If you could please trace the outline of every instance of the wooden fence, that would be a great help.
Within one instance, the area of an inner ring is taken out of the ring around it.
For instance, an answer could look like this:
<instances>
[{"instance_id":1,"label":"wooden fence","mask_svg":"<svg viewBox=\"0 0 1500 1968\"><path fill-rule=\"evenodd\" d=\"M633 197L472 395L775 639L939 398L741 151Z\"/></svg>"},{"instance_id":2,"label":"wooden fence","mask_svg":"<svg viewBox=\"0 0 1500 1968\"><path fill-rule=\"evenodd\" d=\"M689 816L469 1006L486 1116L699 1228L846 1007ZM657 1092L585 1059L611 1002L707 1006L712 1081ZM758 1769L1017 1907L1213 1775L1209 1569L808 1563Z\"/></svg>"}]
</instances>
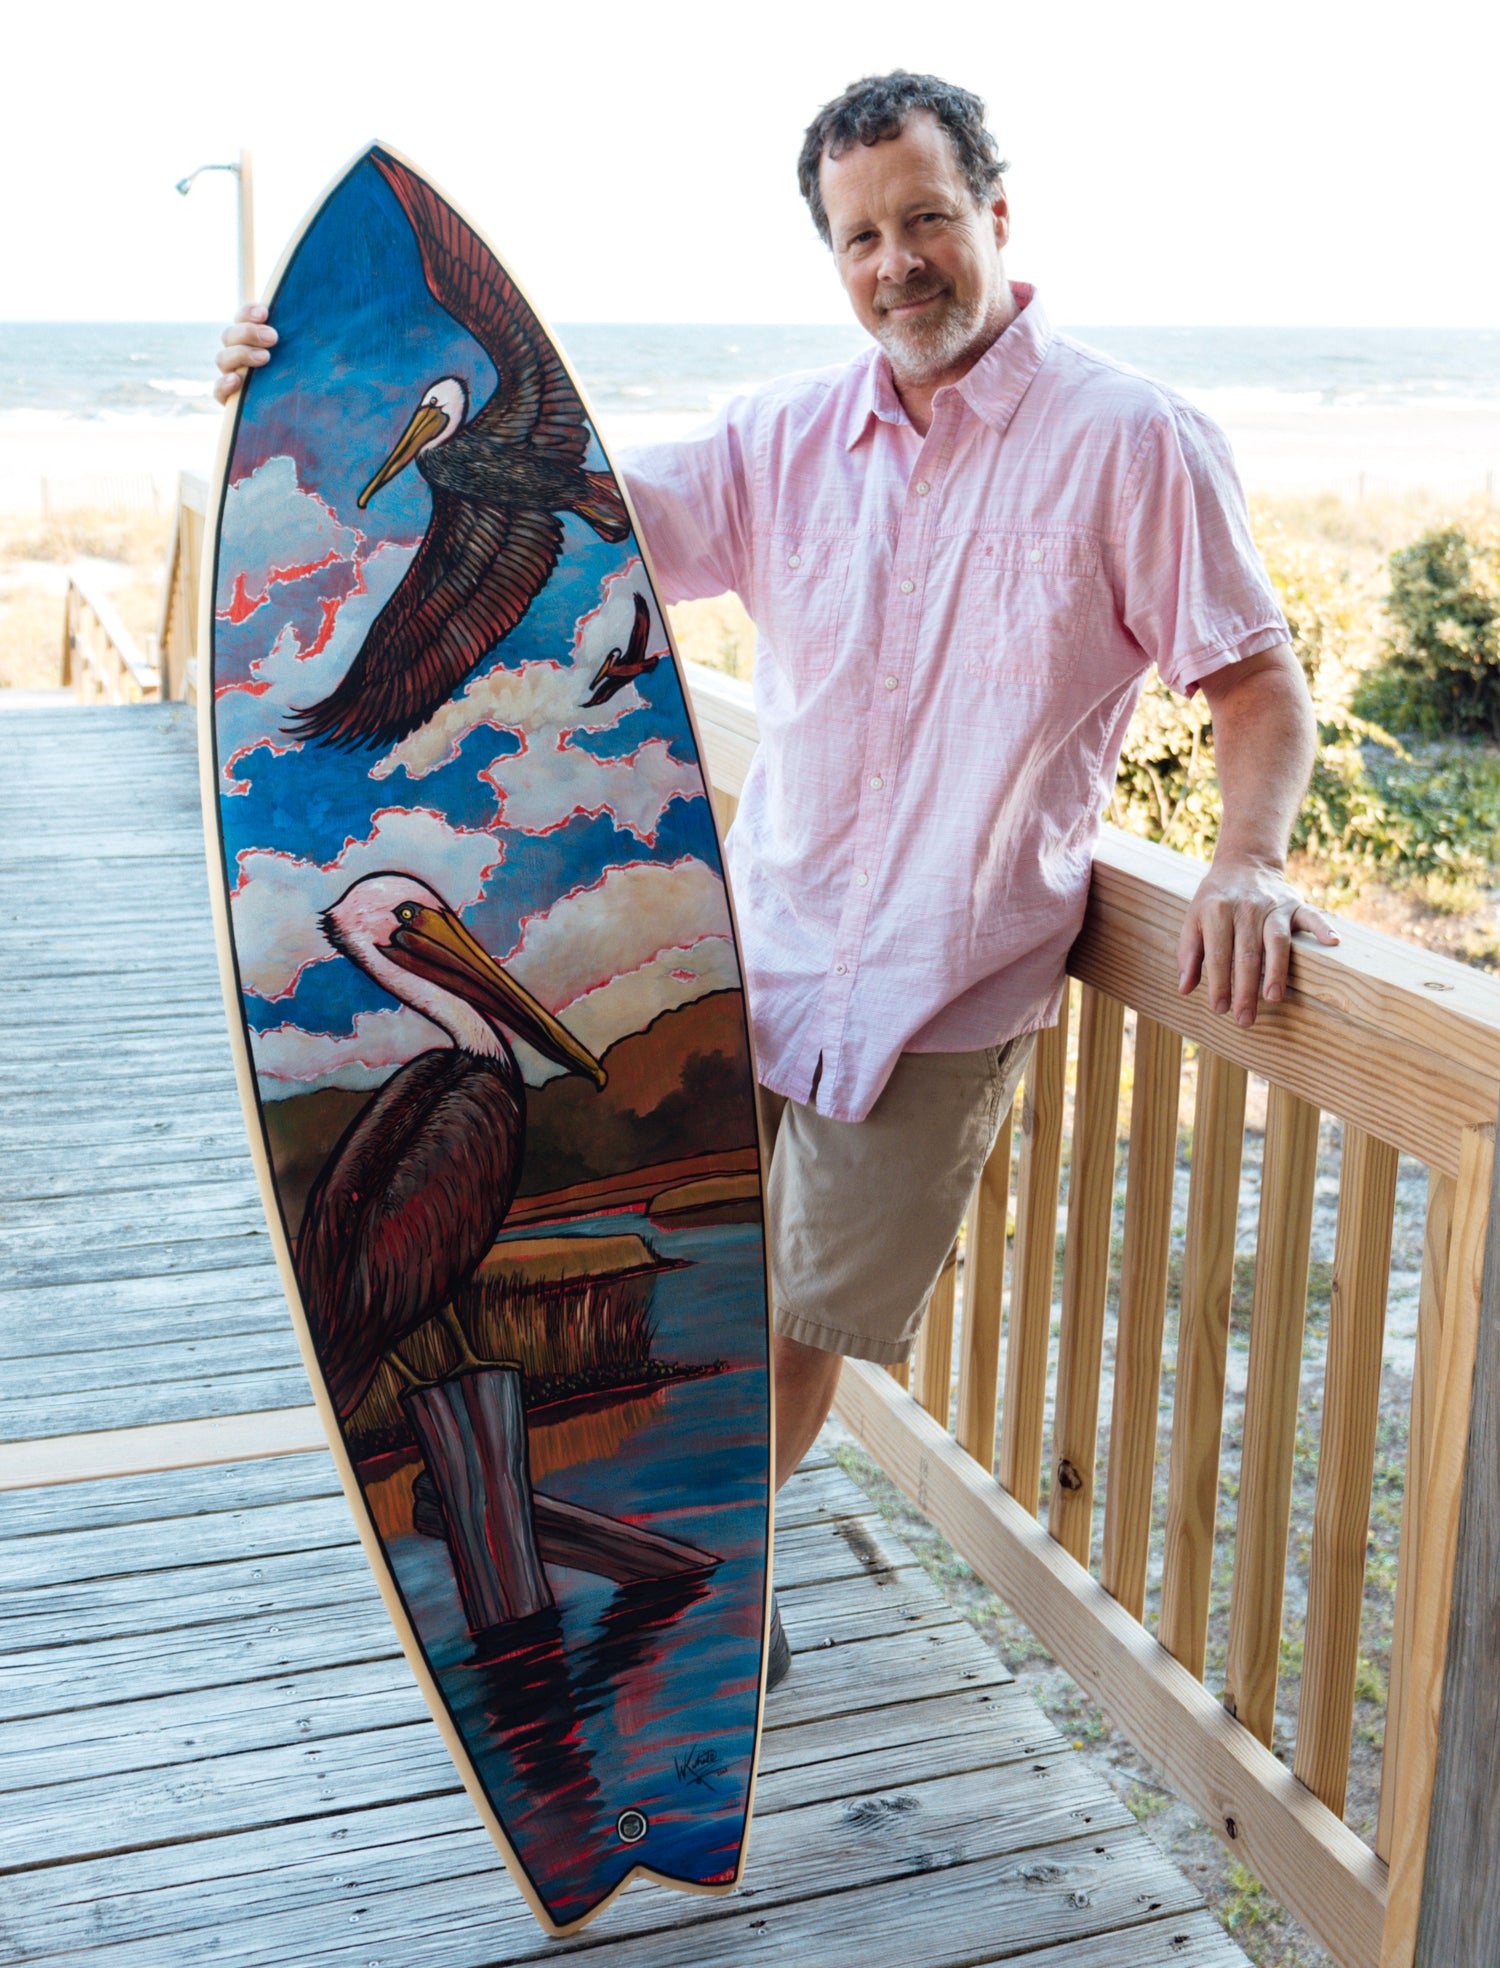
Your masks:
<instances>
[{"instance_id":1,"label":"wooden fence","mask_svg":"<svg viewBox=\"0 0 1500 1968\"><path fill-rule=\"evenodd\" d=\"M1500 1070L1500 982L1353 925L1336 950L1298 944L1287 1001L1244 1030L1176 991L1175 947L1199 865L1106 828L1060 1024L1040 1035L1014 1128L1005 1124L966 1222L963 1303L951 1260L931 1303L909 1384L864 1363L845 1363L838 1411L878 1461L1163 1774L1346 1968L1491 1968L1500 1958L1498 1605L1500 1593L1500 1253L1486 1282ZM1427 1167L1426 1231L1377 1830L1368 1844L1345 1824L1398 1163L1404 1153ZM1320 1116L1343 1125L1302 1668L1291 1768L1273 1750ZM1247 1098L1264 1101L1262 1167L1223 1687L1204 1686ZM692 694L722 817L731 818L757 739L748 686L689 665ZM1191 1145L1170 1428L1159 1420L1185 1041L1194 1049ZM1125 1195L1113 1321L1107 1314L1126 1024L1132 1026ZM1113 1333L1101 1538L1094 1536L1102 1374ZM1068 1183L1060 1291L1055 1291L1063 1162ZM1165 1508L1153 1513L1159 1455L1166 1459ZM1148 1580L1160 1583L1154 1635L1147 1627Z\"/></svg>"},{"instance_id":2,"label":"wooden fence","mask_svg":"<svg viewBox=\"0 0 1500 1968\"><path fill-rule=\"evenodd\" d=\"M79 567L68 569L60 674L63 687L72 688L80 703L123 704L157 696L159 672L142 652L111 603Z\"/></svg>"},{"instance_id":3,"label":"wooden fence","mask_svg":"<svg viewBox=\"0 0 1500 1968\"><path fill-rule=\"evenodd\" d=\"M196 703L199 585L208 492L206 480L185 471L180 475L177 508L163 591L159 636L162 698Z\"/></svg>"}]
</instances>

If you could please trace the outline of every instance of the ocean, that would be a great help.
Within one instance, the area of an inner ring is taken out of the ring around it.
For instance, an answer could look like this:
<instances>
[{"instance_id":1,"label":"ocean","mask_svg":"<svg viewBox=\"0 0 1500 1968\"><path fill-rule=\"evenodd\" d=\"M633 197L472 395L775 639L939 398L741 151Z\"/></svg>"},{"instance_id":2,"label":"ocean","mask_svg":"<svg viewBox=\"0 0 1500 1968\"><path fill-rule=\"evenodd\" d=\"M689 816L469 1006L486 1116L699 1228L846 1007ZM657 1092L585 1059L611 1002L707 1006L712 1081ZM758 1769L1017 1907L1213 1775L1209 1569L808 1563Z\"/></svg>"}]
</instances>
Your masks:
<instances>
[{"instance_id":1,"label":"ocean","mask_svg":"<svg viewBox=\"0 0 1500 1968\"><path fill-rule=\"evenodd\" d=\"M1478 485L1500 465L1490 433L1500 430L1500 330L1123 327L1081 325L1068 331L1185 393L1229 427L1244 461L1248 432L1253 463L1257 431L1322 432L1335 445L1338 473L1412 478L1418 453L1426 476ZM109 478L123 504L168 496L177 466L207 469L219 421L210 390L218 324L134 323L0 324L0 506L62 501L85 480ZM611 442L673 433L709 415L728 398L780 374L847 360L865 344L857 326L562 323L557 329Z\"/></svg>"}]
</instances>

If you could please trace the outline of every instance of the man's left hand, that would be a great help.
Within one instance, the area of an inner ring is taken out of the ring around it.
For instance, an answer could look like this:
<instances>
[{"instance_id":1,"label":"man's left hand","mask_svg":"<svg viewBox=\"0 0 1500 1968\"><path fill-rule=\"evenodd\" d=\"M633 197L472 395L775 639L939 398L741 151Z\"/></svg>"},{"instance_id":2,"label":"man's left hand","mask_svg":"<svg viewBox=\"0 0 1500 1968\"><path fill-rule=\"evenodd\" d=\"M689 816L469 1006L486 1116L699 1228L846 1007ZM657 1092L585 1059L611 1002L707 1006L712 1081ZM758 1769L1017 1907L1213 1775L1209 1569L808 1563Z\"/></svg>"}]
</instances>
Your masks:
<instances>
[{"instance_id":1,"label":"man's left hand","mask_svg":"<svg viewBox=\"0 0 1500 1968\"><path fill-rule=\"evenodd\" d=\"M1247 1027L1255 1022L1258 996L1277 1004L1285 997L1292 933L1309 932L1327 946L1340 941L1329 917L1303 902L1279 870L1249 861L1215 860L1190 904L1179 944L1180 991L1187 995L1202 982L1212 1009Z\"/></svg>"}]
</instances>

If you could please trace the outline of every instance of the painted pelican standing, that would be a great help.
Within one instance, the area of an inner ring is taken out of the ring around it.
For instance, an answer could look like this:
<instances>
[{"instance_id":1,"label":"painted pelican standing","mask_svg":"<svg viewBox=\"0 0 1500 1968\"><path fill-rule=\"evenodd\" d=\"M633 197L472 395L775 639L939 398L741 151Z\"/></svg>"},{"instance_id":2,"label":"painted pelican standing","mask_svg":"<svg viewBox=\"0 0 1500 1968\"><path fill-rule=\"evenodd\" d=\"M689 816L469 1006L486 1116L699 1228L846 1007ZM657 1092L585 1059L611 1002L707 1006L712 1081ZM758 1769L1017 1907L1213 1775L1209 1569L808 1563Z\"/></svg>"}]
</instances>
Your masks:
<instances>
[{"instance_id":1,"label":"painted pelican standing","mask_svg":"<svg viewBox=\"0 0 1500 1968\"><path fill-rule=\"evenodd\" d=\"M559 512L576 512L603 540L621 542L630 532L629 516L610 473L584 467L590 435L584 408L565 367L524 300L483 242L425 183L397 160L376 149L370 159L393 190L416 236L427 286L441 307L480 344L496 370L496 389L471 416L468 387L459 377L443 376L430 384L396 444L358 498L362 510L400 471L413 464L432 491L431 519L416 558L372 625L343 678L326 698L292 713L288 733L345 749L394 744L427 720L525 614L559 563L563 534Z\"/></svg>"},{"instance_id":2,"label":"painted pelican standing","mask_svg":"<svg viewBox=\"0 0 1500 1968\"><path fill-rule=\"evenodd\" d=\"M521 1171L525 1122L524 1084L506 1029L554 1061L602 1086L606 1076L600 1063L490 957L434 891L411 875L386 871L357 880L321 919L327 940L387 991L439 1027L453 1043L413 1057L387 1080L338 1141L309 1193L294 1260L309 1322L336 1410L346 1420L361 1402L383 1358L431 1317L444 1314L487 1253L510 1208Z\"/></svg>"}]
</instances>

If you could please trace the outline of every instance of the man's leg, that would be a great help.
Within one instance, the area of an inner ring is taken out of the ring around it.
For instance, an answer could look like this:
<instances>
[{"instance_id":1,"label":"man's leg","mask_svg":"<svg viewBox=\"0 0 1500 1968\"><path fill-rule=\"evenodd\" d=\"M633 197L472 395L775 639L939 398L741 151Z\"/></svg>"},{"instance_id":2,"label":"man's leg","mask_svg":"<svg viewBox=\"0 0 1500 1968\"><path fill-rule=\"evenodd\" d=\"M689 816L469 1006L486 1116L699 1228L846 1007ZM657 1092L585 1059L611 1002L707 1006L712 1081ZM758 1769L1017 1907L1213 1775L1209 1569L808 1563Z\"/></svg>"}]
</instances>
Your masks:
<instances>
[{"instance_id":1,"label":"man's leg","mask_svg":"<svg viewBox=\"0 0 1500 1968\"><path fill-rule=\"evenodd\" d=\"M779 1491L811 1447L828 1416L837 1388L842 1362L841 1356L806 1344L782 1334L775 1335L774 1384L776 1444L776 1486Z\"/></svg>"}]
</instances>

